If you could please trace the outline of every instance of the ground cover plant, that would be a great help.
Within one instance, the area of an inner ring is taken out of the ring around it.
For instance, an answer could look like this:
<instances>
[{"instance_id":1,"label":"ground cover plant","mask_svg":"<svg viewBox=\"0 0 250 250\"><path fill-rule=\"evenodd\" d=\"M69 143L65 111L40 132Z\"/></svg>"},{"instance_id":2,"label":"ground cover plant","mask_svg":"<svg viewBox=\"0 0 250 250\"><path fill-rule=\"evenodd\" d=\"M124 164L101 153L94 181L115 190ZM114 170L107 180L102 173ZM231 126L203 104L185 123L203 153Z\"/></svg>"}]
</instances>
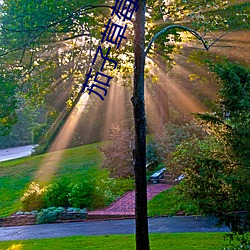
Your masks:
<instances>
[{"instance_id":1,"label":"ground cover plant","mask_svg":"<svg viewBox=\"0 0 250 250\"><path fill-rule=\"evenodd\" d=\"M107 235L105 236L82 236L62 238L29 240L0 242L0 249L9 250L13 249L18 250L46 250L48 249L53 250L53 249L57 250L68 249L73 250L84 249L88 250L93 249L101 249L103 250L118 249L122 250L135 249L134 235ZM150 244L152 250L166 250L164 249L173 250L220 250L224 247L229 246L228 242L223 239L224 233L170 233L166 234L150 234Z\"/></svg>"}]
</instances>

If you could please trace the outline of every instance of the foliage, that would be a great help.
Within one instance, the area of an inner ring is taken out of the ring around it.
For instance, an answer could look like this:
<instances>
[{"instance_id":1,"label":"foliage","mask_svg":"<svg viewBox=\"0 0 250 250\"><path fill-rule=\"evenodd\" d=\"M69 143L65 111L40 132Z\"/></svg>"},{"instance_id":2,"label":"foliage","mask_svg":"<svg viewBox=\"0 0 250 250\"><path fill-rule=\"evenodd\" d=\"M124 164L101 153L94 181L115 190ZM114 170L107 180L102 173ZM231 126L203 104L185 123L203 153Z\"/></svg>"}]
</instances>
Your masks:
<instances>
[{"instance_id":1,"label":"foliage","mask_svg":"<svg viewBox=\"0 0 250 250\"><path fill-rule=\"evenodd\" d=\"M67 178L62 178L47 186L45 186L42 190L37 183L31 183L28 190L24 194L21 200L23 204L23 209L26 211L39 210L43 207L47 208L52 207L67 207L71 206L79 208L92 207L92 198L94 189L94 185L93 181L84 180L76 183L70 182ZM45 210L45 215L41 215L47 217L47 212L49 211ZM51 217L53 213L52 210Z\"/></svg>"},{"instance_id":2,"label":"foliage","mask_svg":"<svg viewBox=\"0 0 250 250\"><path fill-rule=\"evenodd\" d=\"M28 211L39 210L43 205L43 199L44 189L40 187L38 183L34 182L32 182L29 186L28 190L24 193L22 197L21 196L22 207L24 211Z\"/></svg>"},{"instance_id":3,"label":"foliage","mask_svg":"<svg viewBox=\"0 0 250 250\"><path fill-rule=\"evenodd\" d=\"M71 190L70 182L67 178L63 177L56 181L46 187L45 188L44 196L43 196L45 207L49 207L53 206L58 207L68 207L69 205L69 194Z\"/></svg>"},{"instance_id":4,"label":"foliage","mask_svg":"<svg viewBox=\"0 0 250 250\"><path fill-rule=\"evenodd\" d=\"M223 250L249 250L250 248L250 244L249 235L246 233L242 234L236 233L228 233L227 235L226 233L225 239L228 239L230 243L230 245L232 246L223 248ZM235 244L234 240L235 241L236 239L237 243Z\"/></svg>"},{"instance_id":5,"label":"foliage","mask_svg":"<svg viewBox=\"0 0 250 250\"><path fill-rule=\"evenodd\" d=\"M12 72L15 83L11 88L17 89L19 94L37 106L45 102L52 93L59 93L58 89L62 88L64 93L67 92L64 103L68 100L72 103L76 98L87 69L91 62L91 56L95 50L98 43L103 25L110 16L111 9L106 7L84 10L91 5L105 5L106 1L90 1L84 2L77 0L70 3L64 0L56 1L41 1L37 2L4 0L0 6L2 14L0 20L2 24L1 33L1 48L0 52L1 58L0 68L5 72ZM148 43L152 36L165 27L175 23L184 21L186 25L201 30L207 34L209 30L228 29L234 25L237 19L237 27L245 27L248 22L248 4L235 4L228 6L227 1L178 1L169 2L163 1L147 1L147 16L146 39ZM128 24L127 46L123 46L119 51L112 51L112 57L119 58L118 70L124 77L129 79L125 84L130 81L133 66L133 26ZM172 30L156 40L151 52L156 51L164 57L167 64L171 65L173 60L171 54L175 52L178 45L173 43L173 40L177 42L182 40L181 33L177 30ZM12 105L13 116L8 116L8 126L16 120L11 121L15 115L16 104ZM15 99L14 91L11 89L12 103ZM126 59L122 55L126 55Z\"/></svg>"},{"instance_id":6,"label":"foliage","mask_svg":"<svg viewBox=\"0 0 250 250\"><path fill-rule=\"evenodd\" d=\"M147 144L147 161L150 162L157 162L157 165L165 162L167 157L171 152L175 151L176 147L184 140L190 137L194 134L195 134L201 138L204 136L205 132L200 129L194 122L191 122L191 123L183 125L176 125L171 123L167 123L164 127L163 130L157 133L151 138L150 138L148 143Z\"/></svg>"},{"instance_id":7,"label":"foliage","mask_svg":"<svg viewBox=\"0 0 250 250\"><path fill-rule=\"evenodd\" d=\"M33 141L33 129L37 124L38 122L43 121L44 117L43 118L44 109L40 108L41 109L34 108L28 105L23 101L25 100L19 100L20 106L20 107L17 111L16 109L17 119L17 123L13 125L11 131L8 135L2 136L0 138L0 148L5 148L18 146L29 145L31 144L38 143Z\"/></svg>"},{"instance_id":8,"label":"foliage","mask_svg":"<svg viewBox=\"0 0 250 250\"><path fill-rule=\"evenodd\" d=\"M112 203L117 197L114 193L113 190L116 184L116 180L112 178L105 178L107 179L102 179L97 181L96 184L93 197L93 204L95 209L97 209L103 207Z\"/></svg>"},{"instance_id":9,"label":"foliage","mask_svg":"<svg viewBox=\"0 0 250 250\"><path fill-rule=\"evenodd\" d=\"M43 209L37 213L36 224L43 224L55 222L59 213L64 212L64 208L60 207L49 207L45 209Z\"/></svg>"},{"instance_id":10,"label":"foliage","mask_svg":"<svg viewBox=\"0 0 250 250\"><path fill-rule=\"evenodd\" d=\"M111 135L110 137L111 141L105 144L99 148L105 157L102 164L102 168L107 168L110 172L110 177L119 178L127 178L133 176L133 162L131 149L132 141L132 136L128 129L124 129L117 125L113 124L111 128Z\"/></svg>"},{"instance_id":11,"label":"foliage","mask_svg":"<svg viewBox=\"0 0 250 250\"><path fill-rule=\"evenodd\" d=\"M16 110L18 106L18 102L16 92L16 87L10 79L5 79L8 77L4 77L3 73L1 71L0 84L0 101L1 99L0 106L0 136L6 135L10 133L11 129L11 128L17 121L17 117Z\"/></svg>"},{"instance_id":12,"label":"foliage","mask_svg":"<svg viewBox=\"0 0 250 250\"><path fill-rule=\"evenodd\" d=\"M93 196L93 204L95 209L99 208L104 207L110 204L122 195L127 192L134 189L134 180L131 178L120 178L116 179L112 178L103 178L101 179L96 181L95 186L95 190Z\"/></svg>"},{"instance_id":13,"label":"foliage","mask_svg":"<svg viewBox=\"0 0 250 250\"><path fill-rule=\"evenodd\" d=\"M67 210L67 212L77 212L86 213L87 212L85 208L83 209L72 207L68 207Z\"/></svg>"},{"instance_id":14,"label":"foliage","mask_svg":"<svg viewBox=\"0 0 250 250\"><path fill-rule=\"evenodd\" d=\"M177 151L172 154L172 157L168 167L175 178L182 174L186 175L183 181L183 185L179 186L178 190L183 193L197 204L202 211L205 211L209 214L213 214L213 212L220 212L224 211L228 212L232 209L237 209L236 205L240 206L237 199L237 194L232 189L233 175L230 175L231 169L224 169L223 165L219 159L225 158L223 150L223 146L212 137L207 137L203 140L199 140L198 138L194 138L182 143L178 148Z\"/></svg>"},{"instance_id":15,"label":"foliage","mask_svg":"<svg viewBox=\"0 0 250 250\"><path fill-rule=\"evenodd\" d=\"M104 207L108 205L125 193L129 191L134 189L134 182L132 178L123 179L121 178L117 179L109 178L101 174L96 176L91 176L85 173L84 180L80 179L76 181L69 180L68 178L63 177L55 181L41 189L39 185L35 183L30 185L32 187L27 191L26 191L24 197L29 196L23 202L26 202L29 206L33 205L33 200L36 206L34 208L33 206L28 210L23 206L24 211L39 210L42 208L55 207L67 207L71 206L78 209L82 208L95 209ZM39 202L37 202L39 198ZM28 195L26 193L30 194Z\"/></svg>"},{"instance_id":16,"label":"foliage","mask_svg":"<svg viewBox=\"0 0 250 250\"><path fill-rule=\"evenodd\" d=\"M43 198L45 207L49 207L53 206L57 207L61 206L62 207L67 207L71 206L79 208L86 208L86 207L90 208L94 205L92 203L92 199L94 188L94 182L89 180L90 176L87 180L85 175L85 179L75 183L64 177L58 180L44 188L45 190Z\"/></svg>"},{"instance_id":17,"label":"foliage","mask_svg":"<svg viewBox=\"0 0 250 250\"><path fill-rule=\"evenodd\" d=\"M42 123L38 125L37 125L32 129L33 139L33 143L37 144L45 133L46 133L46 128L47 130L48 124L46 123Z\"/></svg>"},{"instance_id":18,"label":"foliage","mask_svg":"<svg viewBox=\"0 0 250 250\"><path fill-rule=\"evenodd\" d=\"M86 179L86 176L85 179L80 182L73 184L71 190L68 195L69 196L68 200L70 205L74 207L81 208L85 208L85 207L89 208L93 206L92 202L92 198L94 190L94 185L93 181Z\"/></svg>"},{"instance_id":19,"label":"foliage","mask_svg":"<svg viewBox=\"0 0 250 250\"><path fill-rule=\"evenodd\" d=\"M199 123L210 135L201 140L196 137L182 143L172 155L170 160L169 167L176 175L182 173L186 175L180 188L181 192L185 193L187 199L192 199L198 206L201 211L207 214L211 214L217 217L234 231L242 233L249 229L250 191L249 169L250 163L249 139L250 137L250 118L249 114L250 106L249 98L250 84L250 77L249 70L237 64L226 62L222 64L209 65L219 78L222 87L219 93L219 96L215 112L211 114L197 114L196 116ZM239 211L244 211L247 213L242 215Z\"/></svg>"}]
</instances>

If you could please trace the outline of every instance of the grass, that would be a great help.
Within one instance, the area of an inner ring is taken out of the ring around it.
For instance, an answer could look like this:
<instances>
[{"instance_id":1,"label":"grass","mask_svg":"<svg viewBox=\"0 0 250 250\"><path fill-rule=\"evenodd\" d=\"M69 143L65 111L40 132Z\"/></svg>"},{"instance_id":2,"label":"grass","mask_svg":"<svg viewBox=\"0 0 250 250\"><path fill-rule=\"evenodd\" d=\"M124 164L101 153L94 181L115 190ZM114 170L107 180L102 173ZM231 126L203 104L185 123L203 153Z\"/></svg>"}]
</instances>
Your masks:
<instances>
[{"instance_id":1,"label":"grass","mask_svg":"<svg viewBox=\"0 0 250 250\"><path fill-rule=\"evenodd\" d=\"M9 215L14 212L20 210L21 206L20 198L31 181L37 181L34 177L42 162L46 155L45 153L44 155L33 156L25 158L3 162L0 163L0 218ZM108 173L105 171L100 171L98 167L102 161L102 156L97 147L101 143L96 143L70 149L64 151L62 159L59 163L56 173L52 176L52 180L63 176L73 181L80 181L86 174L91 175L98 175L98 178L105 177ZM50 153L52 156L57 154L55 153Z\"/></svg>"},{"instance_id":2,"label":"grass","mask_svg":"<svg viewBox=\"0 0 250 250\"><path fill-rule=\"evenodd\" d=\"M162 192L151 199L148 204L148 212L149 216L154 217L165 215L173 215L179 212L183 212L186 214L194 214L192 215L198 214L198 210L193 203L189 203L177 194L175 186L171 188Z\"/></svg>"},{"instance_id":3,"label":"grass","mask_svg":"<svg viewBox=\"0 0 250 250\"><path fill-rule=\"evenodd\" d=\"M78 236L63 238L42 239L30 240L14 241L0 242L0 250L44 250L51 249L60 250L67 249L74 250L83 249L87 250L94 249L108 250L113 249L126 250L131 249L135 249L135 235L111 235L107 236ZM173 233L161 234L150 234L150 240L151 250L166 250L164 249L173 250L220 250L224 247L228 246L228 242L223 240L224 233Z\"/></svg>"}]
</instances>

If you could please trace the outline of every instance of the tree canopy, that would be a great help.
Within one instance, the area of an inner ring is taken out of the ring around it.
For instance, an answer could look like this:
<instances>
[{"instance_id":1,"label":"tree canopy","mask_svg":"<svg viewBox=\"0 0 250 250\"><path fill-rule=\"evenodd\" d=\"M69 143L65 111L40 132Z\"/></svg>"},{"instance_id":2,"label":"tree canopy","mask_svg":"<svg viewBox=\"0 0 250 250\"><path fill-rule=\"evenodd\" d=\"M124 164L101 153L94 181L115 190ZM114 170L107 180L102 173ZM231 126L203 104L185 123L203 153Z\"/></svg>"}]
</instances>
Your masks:
<instances>
[{"instance_id":1,"label":"tree canopy","mask_svg":"<svg viewBox=\"0 0 250 250\"><path fill-rule=\"evenodd\" d=\"M46 98L60 89L60 85L66 85L69 93L64 97L64 103L68 99L74 101L79 93L86 74L100 40L103 25L110 17L112 3L107 4L103 1L86 1L83 6L81 1L40 1L21 1L5 0L1 5L1 21L0 62L1 66L10 70L15 70L15 88L20 95L36 105L43 103ZM247 11L248 5L243 3L234 8L235 2L230 0L228 7L227 1L181 1L147 1L146 30L146 45L151 40L153 36L166 27L178 24L176 29L170 29L155 40L149 51L149 57L154 57L154 52L159 53L170 65L172 60L171 54L177 45L174 41L181 41L183 38L178 27L182 25L199 31L204 40L209 45L205 35L214 30L229 30L233 20L239 20L238 16L242 17L242 21L238 23L240 28L246 27L248 16ZM132 23L128 23L128 37L125 44L118 50L113 50L112 55L118 62L118 71L126 78L132 72L133 62L133 37L134 33Z\"/></svg>"}]
</instances>

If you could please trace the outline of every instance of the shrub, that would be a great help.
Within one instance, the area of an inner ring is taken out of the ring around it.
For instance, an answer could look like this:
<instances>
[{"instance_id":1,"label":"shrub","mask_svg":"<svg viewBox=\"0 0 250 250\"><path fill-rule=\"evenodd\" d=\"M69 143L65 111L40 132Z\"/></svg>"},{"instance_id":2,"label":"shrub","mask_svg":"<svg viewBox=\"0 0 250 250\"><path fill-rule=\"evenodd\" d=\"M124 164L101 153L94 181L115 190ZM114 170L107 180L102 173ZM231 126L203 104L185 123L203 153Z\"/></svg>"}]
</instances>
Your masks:
<instances>
[{"instance_id":1,"label":"shrub","mask_svg":"<svg viewBox=\"0 0 250 250\"><path fill-rule=\"evenodd\" d=\"M87 213L87 211L84 207L83 209L78 208L71 207L67 208L67 210L68 214L70 212L76 212L83 213Z\"/></svg>"},{"instance_id":2,"label":"shrub","mask_svg":"<svg viewBox=\"0 0 250 250\"><path fill-rule=\"evenodd\" d=\"M159 157L157 151L157 142L152 139L151 138L147 144L146 152L147 164L147 170L152 171L156 170L155 169L158 165L159 161Z\"/></svg>"},{"instance_id":3,"label":"shrub","mask_svg":"<svg viewBox=\"0 0 250 250\"><path fill-rule=\"evenodd\" d=\"M60 207L68 207L69 205L68 197L71 189L69 180L65 178L62 178L49 185L45 188L44 199L44 201L45 207L49 207L53 206Z\"/></svg>"},{"instance_id":4,"label":"shrub","mask_svg":"<svg viewBox=\"0 0 250 250\"><path fill-rule=\"evenodd\" d=\"M98 208L106 206L110 204L126 192L127 192L134 189L134 180L131 178L121 178L117 179L111 178L105 178L107 179L102 179L96 182L96 185L95 190L93 196L93 204L95 208Z\"/></svg>"},{"instance_id":5,"label":"shrub","mask_svg":"<svg viewBox=\"0 0 250 250\"><path fill-rule=\"evenodd\" d=\"M116 180L113 178L105 178L107 179L102 179L97 181L95 185L95 187L93 195L93 204L95 209L103 207L110 204L111 203L116 199L116 196L114 195L112 191L114 187L116 184Z\"/></svg>"},{"instance_id":6,"label":"shrub","mask_svg":"<svg viewBox=\"0 0 250 250\"><path fill-rule=\"evenodd\" d=\"M236 233L228 233L227 235L226 233L225 239L228 239L230 243L231 246L229 247L223 248L223 250L250 250L250 241L247 233L242 234ZM235 240L237 241L235 245Z\"/></svg>"},{"instance_id":7,"label":"shrub","mask_svg":"<svg viewBox=\"0 0 250 250\"><path fill-rule=\"evenodd\" d=\"M250 112L250 70L239 65L227 61L216 64L209 62L209 67L217 75L221 88L218 94L218 98L213 107L212 113L208 113L196 114L197 121L203 129L207 131L208 136L203 139L197 138L184 142L172 156L172 165L174 170L181 170L185 177L183 181L184 187L182 191L186 196L195 201L201 211L206 214L216 216L219 220L219 222L229 226L232 231L241 233L250 229L250 182L249 178L250 154ZM242 211L247 212L243 217L238 213Z\"/></svg>"},{"instance_id":8,"label":"shrub","mask_svg":"<svg viewBox=\"0 0 250 250\"><path fill-rule=\"evenodd\" d=\"M37 213L36 224L43 224L55 222L57 218L58 214L64 212L64 208L60 207L50 207L46 209L43 209L39 212Z\"/></svg>"},{"instance_id":9,"label":"shrub","mask_svg":"<svg viewBox=\"0 0 250 250\"><path fill-rule=\"evenodd\" d=\"M45 134L48 127L48 124L47 123L43 123L41 124L37 124L32 130L32 140L34 144L38 144L44 134Z\"/></svg>"},{"instance_id":10,"label":"shrub","mask_svg":"<svg viewBox=\"0 0 250 250\"><path fill-rule=\"evenodd\" d=\"M70 191L68 200L70 205L74 207L80 208L91 207L92 200L92 196L94 192L94 187L93 182L86 179L82 181L73 185L71 191Z\"/></svg>"},{"instance_id":11,"label":"shrub","mask_svg":"<svg viewBox=\"0 0 250 250\"><path fill-rule=\"evenodd\" d=\"M113 193L118 197L131 190L134 190L134 179L132 178L118 178L120 179L116 179L116 185L113 186Z\"/></svg>"},{"instance_id":12,"label":"shrub","mask_svg":"<svg viewBox=\"0 0 250 250\"><path fill-rule=\"evenodd\" d=\"M29 211L38 210L42 208L43 206L43 199L44 189L40 187L38 183L34 182L32 182L29 186L28 190L27 190L21 198L22 205L22 209L25 211Z\"/></svg>"}]
</instances>

